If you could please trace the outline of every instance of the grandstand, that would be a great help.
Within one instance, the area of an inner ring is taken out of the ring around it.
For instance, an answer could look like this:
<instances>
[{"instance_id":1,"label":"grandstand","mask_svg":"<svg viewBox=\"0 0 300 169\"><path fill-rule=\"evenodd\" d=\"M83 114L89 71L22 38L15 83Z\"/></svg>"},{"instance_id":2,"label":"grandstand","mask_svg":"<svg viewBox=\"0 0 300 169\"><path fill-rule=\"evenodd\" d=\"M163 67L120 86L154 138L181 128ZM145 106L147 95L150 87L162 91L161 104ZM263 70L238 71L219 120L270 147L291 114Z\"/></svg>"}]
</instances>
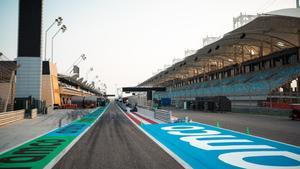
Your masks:
<instances>
[{"instance_id":1,"label":"grandstand","mask_svg":"<svg viewBox=\"0 0 300 169\"><path fill-rule=\"evenodd\" d=\"M242 110L236 108L253 107L290 108L289 105L295 103L300 103L300 61L299 57L300 49L300 9L286 9L259 15L250 22L226 34L219 40L200 49L194 54L187 57L148 79L139 85L140 86L168 87L166 92L153 92L153 100L171 99L172 105L177 107L203 110ZM226 102L229 101L223 108L219 103ZM220 99L224 101L215 101Z\"/></svg>"},{"instance_id":2,"label":"grandstand","mask_svg":"<svg viewBox=\"0 0 300 169\"><path fill-rule=\"evenodd\" d=\"M84 98L97 97L101 98L106 93L101 93L99 89L97 89L91 84L82 82L82 79L77 79L79 78L60 74L57 73L56 66L48 61L43 61L42 72L42 101L44 101L46 107L52 107L75 108L77 107L76 103L73 103L72 98L73 96L79 97L82 101ZM4 60L0 60L0 113L19 109L19 107L15 100L16 94L16 83L17 81L16 76L18 68L16 61Z\"/></svg>"},{"instance_id":3,"label":"grandstand","mask_svg":"<svg viewBox=\"0 0 300 169\"><path fill-rule=\"evenodd\" d=\"M15 79L15 72L17 68L17 65L15 61L4 60L0 60L0 112L4 112L13 110L14 105L15 91L15 84L16 86Z\"/></svg>"},{"instance_id":4,"label":"grandstand","mask_svg":"<svg viewBox=\"0 0 300 169\"><path fill-rule=\"evenodd\" d=\"M105 93L101 93L99 89L97 89L91 84L86 83L81 81L84 79L80 78L74 77L61 74L58 74L58 79L60 95L60 101L59 106L66 108L72 108L80 106L84 106L81 104L86 100L90 100L92 97L95 101L96 103L97 98L102 98Z\"/></svg>"}]
</instances>

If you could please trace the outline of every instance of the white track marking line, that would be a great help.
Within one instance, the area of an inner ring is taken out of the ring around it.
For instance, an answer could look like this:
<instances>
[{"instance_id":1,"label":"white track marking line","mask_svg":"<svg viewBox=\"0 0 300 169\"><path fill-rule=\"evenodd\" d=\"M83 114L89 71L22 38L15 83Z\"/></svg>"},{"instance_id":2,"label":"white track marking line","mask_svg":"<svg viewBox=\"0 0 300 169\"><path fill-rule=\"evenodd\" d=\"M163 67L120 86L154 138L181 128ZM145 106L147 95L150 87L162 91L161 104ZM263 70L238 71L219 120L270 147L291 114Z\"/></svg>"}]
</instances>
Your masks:
<instances>
[{"instance_id":1,"label":"white track marking line","mask_svg":"<svg viewBox=\"0 0 300 169\"><path fill-rule=\"evenodd\" d=\"M110 105L110 103L109 103L106 108L105 108L100 116L98 116L96 120L87 128L79 135L64 149L53 159L43 168L45 169L52 169L59 160L67 153L80 138L93 126L106 111Z\"/></svg>"},{"instance_id":2,"label":"white track marking line","mask_svg":"<svg viewBox=\"0 0 300 169\"><path fill-rule=\"evenodd\" d=\"M130 113L132 116L140 121L144 124L152 124L143 119L132 113Z\"/></svg>"},{"instance_id":3,"label":"white track marking line","mask_svg":"<svg viewBox=\"0 0 300 169\"><path fill-rule=\"evenodd\" d=\"M192 167L187 163L179 157L164 145L161 143L151 135L148 133L142 128L138 125L130 118L128 116L118 105L117 106L122 113L139 129L153 141L159 146L167 153L176 161L182 166L187 169L192 169Z\"/></svg>"}]
</instances>

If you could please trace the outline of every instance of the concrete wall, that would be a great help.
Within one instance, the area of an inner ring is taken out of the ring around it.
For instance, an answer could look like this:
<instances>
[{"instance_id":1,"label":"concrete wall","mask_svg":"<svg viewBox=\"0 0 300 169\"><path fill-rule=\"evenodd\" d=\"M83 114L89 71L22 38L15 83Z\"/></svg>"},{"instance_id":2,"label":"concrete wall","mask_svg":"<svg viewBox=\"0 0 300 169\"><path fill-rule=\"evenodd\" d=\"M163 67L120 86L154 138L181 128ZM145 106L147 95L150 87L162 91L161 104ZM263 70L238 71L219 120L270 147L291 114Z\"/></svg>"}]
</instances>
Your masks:
<instances>
[{"instance_id":1,"label":"concrete wall","mask_svg":"<svg viewBox=\"0 0 300 169\"><path fill-rule=\"evenodd\" d=\"M243 106L234 106L236 107L232 107L232 112L237 113L253 114L266 115L284 116L288 117L289 116L291 115L291 110L287 109L274 109L265 107L261 107Z\"/></svg>"},{"instance_id":2,"label":"concrete wall","mask_svg":"<svg viewBox=\"0 0 300 169\"><path fill-rule=\"evenodd\" d=\"M13 80L12 84L8 82L0 83L0 98L2 99L0 103L0 112L5 111L5 105L7 102L7 107L6 111L14 110L13 109L14 102L15 90L15 83Z\"/></svg>"},{"instance_id":3,"label":"concrete wall","mask_svg":"<svg viewBox=\"0 0 300 169\"><path fill-rule=\"evenodd\" d=\"M3 99L7 99L9 92L8 92L10 87L10 83L0 83L0 97Z\"/></svg>"},{"instance_id":4,"label":"concrete wall","mask_svg":"<svg viewBox=\"0 0 300 169\"><path fill-rule=\"evenodd\" d=\"M32 119L37 117L37 109L35 108L36 109L32 109L31 119L32 117Z\"/></svg>"},{"instance_id":5,"label":"concrete wall","mask_svg":"<svg viewBox=\"0 0 300 169\"><path fill-rule=\"evenodd\" d=\"M4 125L17 121L24 119L24 115L25 111L23 108L22 110L12 111L0 113L0 126Z\"/></svg>"},{"instance_id":6,"label":"concrete wall","mask_svg":"<svg viewBox=\"0 0 300 169\"><path fill-rule=\"evenodd\" d=\"M42 100L45 100L46 101L46 105L48 106L52 106L53 104L53 96L51 80L51 75L42 75Z\"/></svg>"},{"instance_id":7,"label":"concrete wall","mask_svg":"<svg viewBox=\"0 0 300 169\"><path fill-rule=\"evenodd\" d=\"M52 84L53 94L53 103L54 101L53 105L54 104L60 105L61 103L60 92L58 83L57 70L56 64L54 64L50 63L50 71Z\"/></svg>"}]
</instances>

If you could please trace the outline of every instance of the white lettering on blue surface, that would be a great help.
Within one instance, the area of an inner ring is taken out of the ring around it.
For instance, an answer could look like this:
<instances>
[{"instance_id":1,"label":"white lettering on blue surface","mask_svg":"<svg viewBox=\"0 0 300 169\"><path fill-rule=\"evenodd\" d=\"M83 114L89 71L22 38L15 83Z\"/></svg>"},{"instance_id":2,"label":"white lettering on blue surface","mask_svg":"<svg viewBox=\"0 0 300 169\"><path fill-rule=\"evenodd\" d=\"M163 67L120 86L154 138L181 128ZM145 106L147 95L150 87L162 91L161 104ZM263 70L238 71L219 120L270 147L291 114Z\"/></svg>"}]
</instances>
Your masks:
<instances>
[{"instance_id":1,"label":"white lettering on blue surface","mask_svg":"<svg viewBox=\"0 0 300 169\"><path fill-rule=\"evenodd\" d=\"M201 130L205 128L203 127L197 126L185 125L182 125L178 126L173 126L163 127L160 129L164 130L171 131L175 130L178 131L195 130Z\"/></svg>"},{"instance_id":2,"label":"white lettering on blue surface","mask_svg":"<svg viewBox=\"0 0 300 169\"><path fill-rule=\"evenodd\" d=\"M266 168L275 169L295 169L300 167L300 165L294 166L272 166L268 165L256 164L252 162L248 162L243 159L249 157L275 156L281 156L289 158L300 162L300 155L291 152L285 151L270 151L277 148L267 145L254 145L252 140L244 139L239 139L232 135L222 135L222 133L218 131L212 130L207 130L203 127L190 125L183 125L181 126L174 126L162 127L161 129L172 135L185 136L178 139L188 143L192 146L200 149L209 151L216 150L242 150L245 152L235 152L226 153L219 155L219 159L224 162L238 167L255 169L257 168L268 169ZM243 144L244 145L215 145L216 143L253 143L247 145ZM184 131L194 131L199 130L202 132L193 133L181 132ZM202 140L208 138L231 138L229 139L218 139ZM258 151L258 149L268 149L269 151L264 151L262 150ZM254 150L246 152L244 150ZM231 139L235 137L237 139Z\"/></svg>"},{"instance_id":3,"label":"white lettering on blue surface","mask_svg":"<svg viewBox=\"0 0 300 169\"><path fill-rule=\"evenodd\" d=\"M168 133L173 135L186 136L192 136L207 135L216 135L220 134L220 132L213 130L201 130L205 132L200 133L184 133L180 131L169 131Z\"/></svg>"},{"instance_id":4,"label":"white lettering on blue surface","mask_svg":"<svg viewBox=\"0 0 300 169\"><path fill-rule=\"evenodd\" d=\"M219 155L219 159L222 160L222 161L235 166L243 168L256 169L299 169L299 165L293 166L277 166L256 164L245 161L244 158L250 157L254 157L273 156L281 156L289 158L297 161L300 162L300 155L291 152L285 151L249 151L245 152L232 152Z\"/></svg>"},{"instance_id":5,"label":"white lettering on blue surface","mask_svg":"<svg viewBox=\"0 0 300 169\"><path fill-rule=\"evenodd\" d=\"M213 140L199 140L199 137L197 136L189 136L187 137L181 137L180 140L187 142L189 142L189 144L195 147L205 150L230 150L249 149L274 149L276 148L265 145L233 145L219 146L215 145L213 146L208 144L215 143L247 143L254 142L246 139L231 139Z\"/></svg>"}]
</instances>

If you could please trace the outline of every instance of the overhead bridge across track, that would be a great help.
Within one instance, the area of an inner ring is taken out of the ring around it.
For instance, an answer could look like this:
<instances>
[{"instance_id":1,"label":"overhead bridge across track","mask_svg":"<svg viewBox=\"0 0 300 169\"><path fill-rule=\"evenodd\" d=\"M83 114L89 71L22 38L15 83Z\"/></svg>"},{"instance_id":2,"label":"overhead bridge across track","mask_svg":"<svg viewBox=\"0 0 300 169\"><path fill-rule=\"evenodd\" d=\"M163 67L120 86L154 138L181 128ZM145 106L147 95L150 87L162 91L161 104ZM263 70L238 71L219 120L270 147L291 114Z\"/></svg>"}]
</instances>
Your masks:
<instances>
[{"instance_id":1,"label":"overhead bridge across track","mask_svg":"<svg viewBox=\"0 0 300 169\"><path fill-rule=\"evenodd\" d=\"M123 87L122 90L124 92L140 92L155 91L166 91L166 87Z\"/></svg>"},{"instance_id":2,"label":"overhead bridge across track","mask_svg":"<svg viewBox=\"0 0 300 169\"><path fill-rule=\"evenodd\" d=\"M124 92L147 92L147 100L152 100L152 91L166 91L166 87L123 87L122 90Z\"/></svg>"},{"instance_id":3,"label":"overhead bridge across track","mask_svg":"<svg viewBox=\"0 0 300 169\"><path fill-rule=\"evenodd\" d=\"M108 94L104 95L104 97L115 97L115 95L113 94Z\"/></svg>"}]
</instances>

